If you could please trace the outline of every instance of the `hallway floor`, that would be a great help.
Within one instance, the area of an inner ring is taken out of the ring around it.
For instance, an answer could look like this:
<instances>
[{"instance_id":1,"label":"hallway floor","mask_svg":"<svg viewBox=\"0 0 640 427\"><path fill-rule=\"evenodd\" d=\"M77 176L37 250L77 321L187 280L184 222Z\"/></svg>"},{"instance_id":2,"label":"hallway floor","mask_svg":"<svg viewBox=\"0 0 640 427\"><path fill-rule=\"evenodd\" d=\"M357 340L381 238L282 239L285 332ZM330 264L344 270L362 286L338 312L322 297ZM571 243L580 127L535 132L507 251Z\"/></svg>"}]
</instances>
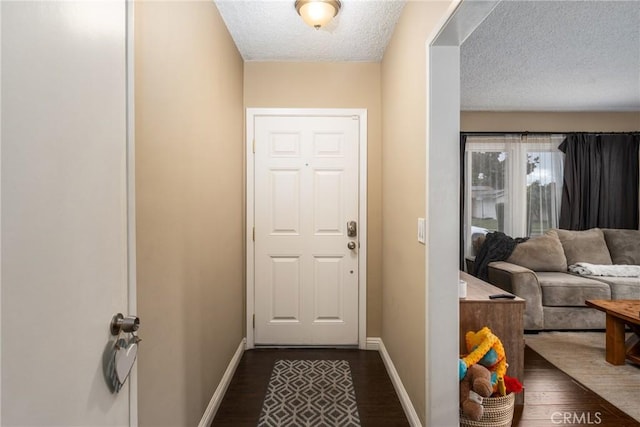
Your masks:
<instances>
[{"instance_id":1,"label":"hallway floor","mask_svg":"<svg viewBox=\"0 0 640 427\"><path fill-rule=\"evenodd\" d=\"M245 352L214 420L212 426L257 426L272 369L277 359L333 359L348 360L350 364L362 426L407 426L408 422L378 352L340 349L260 349ZM516 407L512 426L550 427L558 424L557 416L568 414L579 418L574 420L567 420L570 425L582 417L589 417L591 423L597 422L600 426L625 427L640 426L638 422L615 407L556 368L534 351L525 347L525 375L524 382L526 386L525 405Z\"/></svg>"},{"instance_id":2,"label":"hallway floor","mask_svg":"<svg viewBox=\"0 0 640 427\"><path fill-rule=\"evenodd\" d=\"M361 426L405 426L409 425L380 355L377 351L367 351L351 349L260 349L246 351L243 356L214 420L211 426L232 426L236 427L247 426L255 427L258 422L271 373L276 359L294 359L305 360L320 359L347 360L350 364Z\"/></svg>"}]
</instances>

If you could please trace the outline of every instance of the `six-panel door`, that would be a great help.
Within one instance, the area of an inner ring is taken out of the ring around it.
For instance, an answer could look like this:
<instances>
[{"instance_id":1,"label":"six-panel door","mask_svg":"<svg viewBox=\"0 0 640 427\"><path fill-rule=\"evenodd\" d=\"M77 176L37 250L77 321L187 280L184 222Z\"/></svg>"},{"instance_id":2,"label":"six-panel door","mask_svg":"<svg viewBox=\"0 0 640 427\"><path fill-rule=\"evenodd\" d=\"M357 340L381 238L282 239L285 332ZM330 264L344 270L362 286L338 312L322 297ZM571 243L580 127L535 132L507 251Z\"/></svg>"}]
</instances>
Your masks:
<instances>
[{"instance_id":1,"label":"six-panel door","mask_svg":"<svg viewBox=\"0 0 640 427\"><path fill-rule=\"evenodd\" d=\"M358 219L358 158L359 120L352 117L288 117L258 116L255 120L255 181L254 185L255 235L255 343L277 345L349 345L358 343L358 237L347 236L347 223ZM354 249L347 248L351 241L356 245Z\"/></svg>"}]
</instances>

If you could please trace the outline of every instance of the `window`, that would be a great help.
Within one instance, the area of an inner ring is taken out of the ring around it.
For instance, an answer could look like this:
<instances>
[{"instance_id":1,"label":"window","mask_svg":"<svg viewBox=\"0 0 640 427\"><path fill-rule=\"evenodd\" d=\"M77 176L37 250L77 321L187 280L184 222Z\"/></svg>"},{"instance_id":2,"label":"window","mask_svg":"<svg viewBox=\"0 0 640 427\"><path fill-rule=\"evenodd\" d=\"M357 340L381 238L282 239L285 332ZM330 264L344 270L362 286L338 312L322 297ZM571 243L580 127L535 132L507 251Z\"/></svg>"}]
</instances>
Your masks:
<instances>
[{"instance_id":1,"label":"window","mask_svg":"<svg viewBox=\"0 0 640 427\"><path fill-rule=\"evenodd\" d=\"M472 254L472 242L478 235L491 231L501 231L514 237L542 235L548 229L557 227L559 215L563 175L563 154L556 148L564 140L564 135L531 135L507 134L505 135L467 135L465 149L465 246L467 254Z\"/></svg>"}]
</instances>

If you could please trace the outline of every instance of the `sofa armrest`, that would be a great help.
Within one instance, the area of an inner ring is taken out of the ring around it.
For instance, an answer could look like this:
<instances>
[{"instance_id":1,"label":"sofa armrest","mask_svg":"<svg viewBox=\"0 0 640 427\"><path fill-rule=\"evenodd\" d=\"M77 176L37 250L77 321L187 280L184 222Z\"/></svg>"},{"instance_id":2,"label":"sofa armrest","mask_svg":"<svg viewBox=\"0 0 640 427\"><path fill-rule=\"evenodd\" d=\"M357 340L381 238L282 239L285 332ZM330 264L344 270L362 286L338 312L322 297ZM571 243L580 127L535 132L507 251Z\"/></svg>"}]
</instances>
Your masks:
<instances>
[{"instance_id":1,"label":"sofa armrest","mask_svg":"<svg viewBox=\"0 0 640 427\"><path fill-rule=\"evenodd\" d=\"M475 264L475 256L467 256L465 257L465 261L466 269L467 273L472 275L474 274Z\"/></svg>"},{"instance_id":2,"label":"sofa armrest","mask_svg":"<svg viewBox=\"0 0 640 427\"><path fill-rule=\"evenodd\" d=\"M525 300L524 328L527 330L539 330L544 329L541 286L540 288L537 276L534 271L518 265L501 261L490 263L488 267L488 275L490 283L522 298Z\"/></svg>"}]
</instances>

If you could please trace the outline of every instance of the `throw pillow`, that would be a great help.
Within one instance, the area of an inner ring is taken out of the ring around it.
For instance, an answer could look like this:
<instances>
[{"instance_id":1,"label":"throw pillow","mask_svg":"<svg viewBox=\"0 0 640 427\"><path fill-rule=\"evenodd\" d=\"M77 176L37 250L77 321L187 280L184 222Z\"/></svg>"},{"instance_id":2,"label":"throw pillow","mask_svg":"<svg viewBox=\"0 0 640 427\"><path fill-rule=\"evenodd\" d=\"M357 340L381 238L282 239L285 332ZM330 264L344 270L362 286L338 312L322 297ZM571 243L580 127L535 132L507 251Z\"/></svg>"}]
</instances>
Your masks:
<instances>
[{"instance_id":1,"label":"throw pillow","mask_svg":"<svg viewBox=\"0 0 640 427\"><path fill-rule=\"evenodd\" d=\"M557 233L553 230L549 230L544 235L533 237L526 241L517 245L507 261L530 269L534 271L555 272L567 272L567 260Z\"/></svg>"},{"instance_id":2,"label":"throw pillow","mask_svg":"<svg viewBox=\"0 0 640 427\"><path fill-rule=\"evenodd\" d=\"M636 265L640 265L640 230L614 229L603 229L605 238L612 260L613 264Z\"/></svg>"},{"instance_id":3,"label":"throw pillow","mask_svg":"<svg viewBox=\"0 0 640 427\"><path fill-rule=\"evenodd\" d=\"M607 247L602 230L598 228L594 228L589 230L575 231L556 229L558 236L563 247L567 262L567 265L572 265L579 262L585 262L593 264L608 265L612 264L611 256Z\"/></svg>"}]
</instances>

